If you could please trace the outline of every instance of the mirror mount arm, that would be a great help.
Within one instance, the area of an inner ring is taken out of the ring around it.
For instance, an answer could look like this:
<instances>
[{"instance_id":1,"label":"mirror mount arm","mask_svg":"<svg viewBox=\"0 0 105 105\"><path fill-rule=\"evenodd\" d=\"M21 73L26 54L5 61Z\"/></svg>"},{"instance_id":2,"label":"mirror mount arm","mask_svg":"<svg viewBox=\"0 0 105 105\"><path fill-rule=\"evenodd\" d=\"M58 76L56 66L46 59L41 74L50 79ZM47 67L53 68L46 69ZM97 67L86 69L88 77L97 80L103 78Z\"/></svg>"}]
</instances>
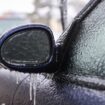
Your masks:
<instances>
[{"instance_id":1,"label":"mirror mount arm","mask_svg":"<svg viewBox=\"0 0 105 105\"><path fill-rule=\"evenodd\" d=\"M56 42L57 50L57 54L58 58L57 56L58 61L57 61L59 66L59 70L57 71L61 70L59 71L64 71L63 67L64 69L65 67L65 63L67 63L67 56L68 58L67 54L68 56L68 51L71 41L72 37L75 37L71 34L77 33L75 32L78 32L79 27L80 23L80 20L78 19L74 19L76 20L72 23L73 24L69 26L63 33Z\"/></svg>"},{"instance_id":2,"label":"mirror mount arm","mask_svg":"<svg viewBox=\"0 0 105 105\"><path fill-rule=\"evenodd\" d=\"M15 28L11 30L5 34L4 35L1 39L0 42L0 55L1 63L2 63L7 67L12 70L27 73L39 73L43 72L52 73L57 70L55 68L56 62L55 64L56 54L56 49L55 42L52 31L51 30L49 27L42 25L34 24L30 25L26 25ZM36 62L37 61L39 62Z\"/></svg>"}]
</instances>

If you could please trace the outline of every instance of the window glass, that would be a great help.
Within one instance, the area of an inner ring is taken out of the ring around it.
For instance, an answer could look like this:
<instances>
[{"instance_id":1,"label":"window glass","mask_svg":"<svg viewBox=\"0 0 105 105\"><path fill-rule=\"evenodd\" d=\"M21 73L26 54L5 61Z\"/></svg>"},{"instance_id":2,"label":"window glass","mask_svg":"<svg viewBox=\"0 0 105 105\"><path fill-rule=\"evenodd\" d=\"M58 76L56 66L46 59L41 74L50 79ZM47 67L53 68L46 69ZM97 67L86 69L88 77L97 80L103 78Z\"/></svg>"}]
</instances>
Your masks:
<instances>
[{"instance_id":1,"label":"window glass","mask_svg":"<svg viewBox=\"0 0 105 105\"><path fill-rule=\"evenodd\" d=\"M105 8L105 1L102 1L90 14L86 17L80 25L80 27L79 31L75 37L75 42L74 40L72 44L73 52L71 55L70 53L70 60L68 60L72 62L71 64L69 61L69 69L71 73L72 74L86 76L86 75L89 76L93 77L94 76L98 76L100 78L105 78L105 16L104 12ZM71 53L71 49L70 52ZM72 70L71 68L72 66Z\"/></svg>"}]
</instances>

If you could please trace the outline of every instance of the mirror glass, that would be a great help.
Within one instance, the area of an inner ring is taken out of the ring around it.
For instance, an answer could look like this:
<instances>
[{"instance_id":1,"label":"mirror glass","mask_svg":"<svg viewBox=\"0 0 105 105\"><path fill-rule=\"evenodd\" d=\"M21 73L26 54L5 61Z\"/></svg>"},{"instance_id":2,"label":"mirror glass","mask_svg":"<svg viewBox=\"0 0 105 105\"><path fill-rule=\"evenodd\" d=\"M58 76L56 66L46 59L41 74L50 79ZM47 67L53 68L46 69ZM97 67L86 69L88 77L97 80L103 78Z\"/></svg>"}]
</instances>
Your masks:
<instances>
[{"instance_id":1,"label":"mirror glass","mask_svg":"<svg viewBox=\"0 0 105 105\"><path fill-rule=\"evenodd\" d=\"M48 32L43 29L25 29L14 33L5 40L1 48L1 56L4 61L9 64L16 65L38 65L44 63L49 59L50 55L50 51L51 47L50 45L51 45L48 34L49 34Z\"/></svg>"}]
</instances>

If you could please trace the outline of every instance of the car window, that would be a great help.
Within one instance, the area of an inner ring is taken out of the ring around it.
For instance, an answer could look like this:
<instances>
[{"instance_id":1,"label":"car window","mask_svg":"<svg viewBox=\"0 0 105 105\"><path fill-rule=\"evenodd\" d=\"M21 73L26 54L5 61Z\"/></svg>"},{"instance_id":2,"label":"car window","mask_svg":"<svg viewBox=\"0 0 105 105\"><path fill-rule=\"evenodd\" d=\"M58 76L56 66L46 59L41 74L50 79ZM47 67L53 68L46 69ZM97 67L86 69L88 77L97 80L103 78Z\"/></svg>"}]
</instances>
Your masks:
<instances>
[{"instance_id":1,"label":"car window","mask_svg":"<svg viewBox=\"0 0 105 105\"><path fill-rule=\"evenodd\" d=\"M79 31L75 37L73 41L71 46L72 50L72 52L70 48L69 54L70 58L69 59L70 62L67 63L69 63L69 67L68 67L70 74L82 76L97 77L104 79L105 79L105 16L104 12L105 8L105 2L104 0L97 6L96 6L94 10L88 14L88 16L81 22Z\"/></svg>"}]
</instances>

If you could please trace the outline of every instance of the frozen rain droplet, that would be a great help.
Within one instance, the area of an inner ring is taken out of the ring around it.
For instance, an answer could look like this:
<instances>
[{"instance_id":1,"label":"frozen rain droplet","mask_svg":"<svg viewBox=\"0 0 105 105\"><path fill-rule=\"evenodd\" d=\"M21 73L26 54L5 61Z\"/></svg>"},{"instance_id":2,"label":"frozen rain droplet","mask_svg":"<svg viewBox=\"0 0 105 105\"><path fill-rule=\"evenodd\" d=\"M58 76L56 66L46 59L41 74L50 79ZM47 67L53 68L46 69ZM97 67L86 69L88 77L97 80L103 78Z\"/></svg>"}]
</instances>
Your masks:
<instances>
[{"instance_id":1,"label":"frozen rain droplet","mask_svg":"<svg viewBox=\"0 0 105 105\"><path fill-rule=\"evenodd\" d=\"M34 103L32 104L36 105L36 93L37 81L37 74L30 74L30 92L29 90L30 98L30 102L32 99ZM32 91L33 93L33 99L32 96Z\"/></svg>"},{"instance_id":2,"label":"frozen rain droplet","mask_svg":"<svg viewBox=\"0 0 105 105\"><path fill-rule=\"evenodd\" d=\"M0 104L3 105L7 105L4 103Z\"/></svg>"},{"instance_id":3,"label":"frozen rain droplet","mask_svg":"<svg viewBox=\"0 0 105 105\"><path fill-rule=\"evenodd\" d=\"M36 105L36 95L37 83L37 74L35 74L33 80L33 85L34 97L34 105Z\"/></svg>"},{"instance_id":4,"label":"frozen rain droplet","mask_svg":"<svg viewBox=\"0 0 105 105\"><path fill-rule=\"evenodd\" d=\"M15 72L16 74L16 84L19 84L19 72Z\"/></svg>"},{"instance_id":5,"label":"frozen rain droplet","mask_svg":"<svg viewBox=\"0 0 105 105\"><path fill-rule=\"evenodd\" d=\"M38 63L38 60L36 60L35 63Z\"/></svg>"},{"instance_id":6,"label":"frozen rain droplet","mask_svg":"<svg viewBox=\"0 0 105 105\"><path fill-rule=\"evenodd\" d=\"M32 87L33 83L32 74L30 74L30 92L29 90L30 98L30 102L32 99Z\"/></svg>"},{"instance_id":7,"label":"frozen rain droplet","mask_svg":"<svg viewBox=\"0 0 105 105\"><path fill-rule=\"evenodd\" d=\"M16 78L16 84L19 84L19 72L13 71L12 72L14 76L15 74Z\"/></svg>"}]
</instances>

